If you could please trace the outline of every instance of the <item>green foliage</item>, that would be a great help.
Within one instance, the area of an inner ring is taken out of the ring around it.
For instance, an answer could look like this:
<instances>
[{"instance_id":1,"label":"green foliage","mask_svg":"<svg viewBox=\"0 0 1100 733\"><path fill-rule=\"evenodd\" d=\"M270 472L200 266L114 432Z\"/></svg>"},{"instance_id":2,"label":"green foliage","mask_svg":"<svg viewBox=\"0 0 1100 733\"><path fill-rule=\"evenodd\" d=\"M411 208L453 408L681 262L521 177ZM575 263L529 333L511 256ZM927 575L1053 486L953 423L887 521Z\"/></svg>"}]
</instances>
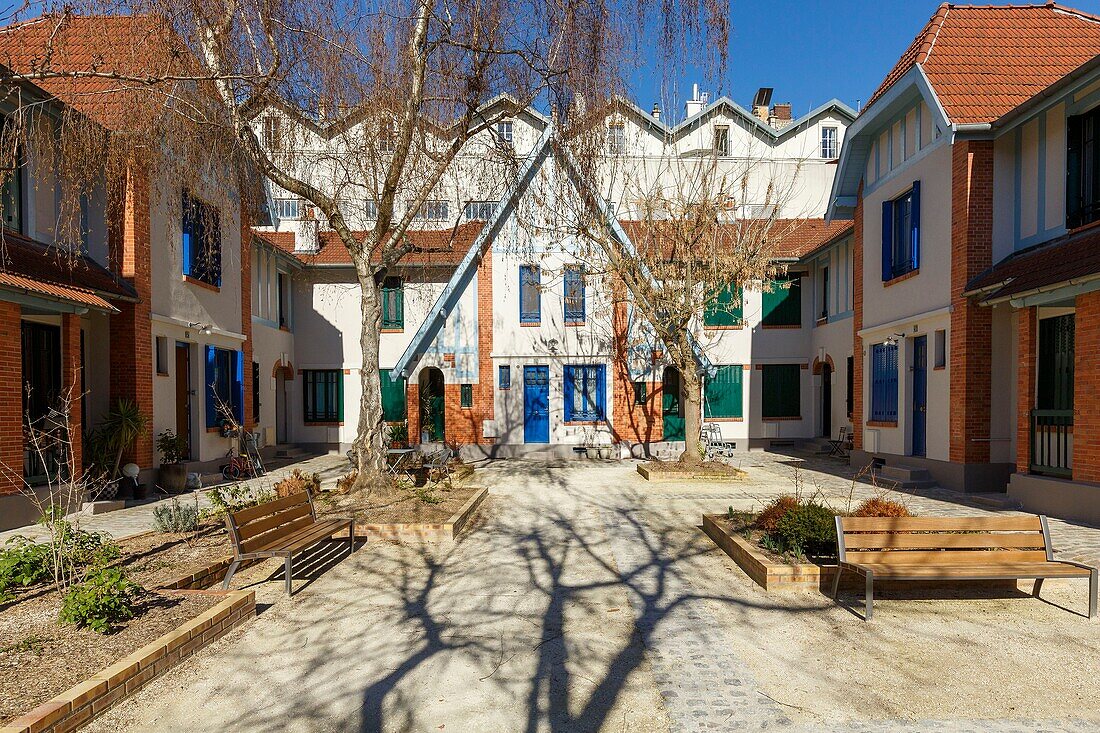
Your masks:
<instances>
[{"instance_id":1,"label":"green foliage","mask_svg":"<svg viewBox=\"0 0 1100 733\"><path fill-rule=\"evenodd\" d=\"M196 505L181 505L177 498L173 498L171 504L158 506L153 509L155 529L161 532L192 532L196 530L199 524L199 511Z\"/></svg>"},{"instance_id":2,"label":"green foliage","mask_svg":"<svg viewBox=\"0 0 1100 733\"><path fill-rule=\"evenodd\" d=\"M116 623L133 618L136 601L140 588L126 578L122 568L99 566L87 573L82 582L73 586L65 593L60 614L61 621L104 634L112 632Z\"/></svg>"},{"instance_id":3,"label":"green foliage","mask_svg":"<svg viewBox=\"0 0 1100 733\"><path fill-rule=\"evenodd\" d=\"M426 504L435 505L440 503L444 500L435 494L426 486L422 486L418 487L413 487L412 492L416 499Z\"/></svg>"},{"instance_id":4,"label":"green foliage","mask_svg":"<svg viewBox=\"0 0 1100 733\"><path fill-rule=\"evenodd\" d=\"M156 444L156 449L161 454L162 464L175 464L182 463L188 447L186 437L175 434L171 429L166 429L157 435Z\"/></svg>"},{"instance_id":5,"label":"green foliage","mask_svg":"<svg viewBox=\"0 0 1100 733\"><path fill-rule=\"evenodd\" d=\"M126 399L119 399L114 407L105 416L98 429L104 432L103 438L106 442L108 453L113 453L113 466L105 466L110 472L112 478L117 475L122 454L131 447L136 439L146 432L148 428L148 418L140 410L134 401Z\"/></svg>"},{"instance_id":6,"label":"green foliage","mask_svg":"<svg viewBox=\"0 0 1100 733\"><path fill-rule=\"evenodd\" d=\"M38 523L50 529L51 536L49 541L36 543L23 536L11 537L0 552L0 601L9 595L6 591L15 586L31 586L53 579L64 580L80 573L87 567L109 563L119 558L122 550L107 534L79 530L63 518L63 512L59 506L54 505L47 509Z\"/></svg>"},{"instance_id":7,"label":"green foliage","mask_svg":"<svg viewBox=\"0 0 1100 733\"><path fill-rule=\"evenodd\" d=\"M774 531L768 534L786 551L801 555L829 555L835 553L836 545L835 513L821 504L810 502L800 504L782 516L777 522Z\"/></svg>"},{"instance_id":8,"label":"green foliage","mask_svg":"<svg viewBox=\"0 0 1100 733\"><path fill-rule=\"evenodd\" d=\"M35 543L23 536L16 536L9 539L0 553L0 603L10 596L8 589L17 586L29 586L44 582L52 576L52 554L48 544Z\"/></svg>"},{"instance_id":9,"label":"green foliage","mask_svg":"<svg viewBox=\"0 0 1100 733\"><path fill-rule=\"evenodd\" d=\"M778 522L789 512L801 505L801 500L795 495L782 495L766 504L758 516L755 523L756 528L768 534L774 533Z\"/></svg>"},{"instance_id":10,"label":"green foliage","mask_svg":"<svg viewBox=\"0 0 1100 733\"><path fill-rule=\"evenodd\" d=\"M403 445L408 445L408 424L406 420L398 423L393 423L389 425L389 432L391 441Z\"/></svg>"},{"instance_id":11,"label":"green foliage","mask_svg":"<svg viewBox=\"0 0 1100 733\"><path fill-rule=\"evenodd\" d=\"M24 653L39 656L44 650L49 638L36 635L32 635L22 639L15 643L0 648L0 653Z\"/></svg>"},{"instance_id":12,"label":"green foliage","mask_svg":"<svg viewBox=\"0 0 1100 733\"><path fill-rule=\"evenodd\" d=\"M277 499L276 494L268 488L254 488L239 484L235 484L227 486L219 487L210 490L207 495L213 506L200 512L200 521L211 519L222 519L226 514Z\"/></svg>"}]
</instances>

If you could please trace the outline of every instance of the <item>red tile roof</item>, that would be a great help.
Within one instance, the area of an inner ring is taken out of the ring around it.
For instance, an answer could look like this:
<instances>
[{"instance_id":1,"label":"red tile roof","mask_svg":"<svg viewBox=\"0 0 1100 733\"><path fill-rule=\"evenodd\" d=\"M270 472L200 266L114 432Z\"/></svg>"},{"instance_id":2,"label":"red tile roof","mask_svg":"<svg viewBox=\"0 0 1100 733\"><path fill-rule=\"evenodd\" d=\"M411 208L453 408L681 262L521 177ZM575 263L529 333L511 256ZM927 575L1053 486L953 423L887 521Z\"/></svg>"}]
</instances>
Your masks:
<instances>
[{"instance_id":1,"label":"red tile roof","mask_svg":"<svg viewBox=\"0 0 1100 733\"><path fill-rule=\"evenodd\" d=\"M735 234L736 227L761 227L754 239L769 239L768 245L772 259L798 259L816 250L853 228L852 222L836 220L828 222L821 218L808 218L806 219L780 219L769 222L765 220L751 220L728 224L731 233L728 238L731 245L742 239L741 235ZM627 234L637 246L649 236L652 228L642 221L622 220L620 222Z\"/></svg>"},{"instance_id":2,"label":"red tile roof","mask_svg":"<svg viewBox=\"0 0 1100 733\"><path fill-rule=\"evenodd\" d=\"M108 300L138 300L133 288L90 258L77 254L71 254L4 229L0 236L0 289L23 291L52 300L58 300L106 311L117 310Z\"/></svg>"},{"instance_id":3,"label":"red tile roof","mask_svg":"<svg viewBox=\"0 0 1100 733\"><path fill-rule=\"evenodd\" d=\"M1092 279L1100 275L1100 227L1096 226L1068 234L1043 244L1014 253L968 283L967 292L980 294L983 301L999 300L1046 288L1062 285L1084 278Z\"/></svg>"},{"instance_id":4,"label":"red tile roof","mask_svg":"<svg viewBox=\"0 0 1100 733\"><path fill-rule=\"evenodd\" d=\"M916 65L922 67L950 120L958 124L991 123L1100 53L1100 18L1050 2L1042 5L1008 6L987 6L942 4L886 77L864 108L864 113L896 82Z\"/></svg>"},{"instance_id":5,"label":"red tile roof","mask_svg":"<svg viewBox=\"0 0 1100 733\"><path fill-rule=\"evenodd\" d=\"M407 237L416 248L402 258L401 264L430 265L455 265L462 260L484 225L482 221L470 221L447 230L408 230ZM291 255L306 265L351 266L352 261L346 248L334 232L325 230L319 234L320 248L315 252L296 251L294 232L275 232L254 230L254 236L270 245ZM365 238L368 232L354 232L356 238ZM377 261L379 256L377 251L372 258Z\"/></svg>"},{"instance_id":6,"label":"red tile roof","mask_svg":"<svg viewBox=\"0 0 1100 733\"><path fill-rule=\"evenodd\" d=\"M48 71L107 73L132 78L128 80L99 77L38 79L35 83L65 103L111 129L133 128L137 119L157 117L168 101L171 90L167 84L148 85L131 79L194 74L197 69L197 60L163 20L150 15L100 16L48 15L0 29L0 63L20 73Z\"/></svg>"}]
</instances>

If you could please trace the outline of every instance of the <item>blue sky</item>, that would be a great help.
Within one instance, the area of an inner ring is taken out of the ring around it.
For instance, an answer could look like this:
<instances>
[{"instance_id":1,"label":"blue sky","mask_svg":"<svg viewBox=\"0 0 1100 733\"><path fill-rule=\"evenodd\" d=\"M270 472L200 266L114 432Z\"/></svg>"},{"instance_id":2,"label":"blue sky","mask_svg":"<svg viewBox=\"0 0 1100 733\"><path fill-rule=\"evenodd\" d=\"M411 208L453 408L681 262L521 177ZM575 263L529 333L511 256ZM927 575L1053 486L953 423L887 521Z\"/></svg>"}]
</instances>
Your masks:
<instances>
[{"instance_id":1,"label":"blue sky","mask_svg":"<svg viewBox=\"0 0 1100 733\"><path fill-rule=\"evenodd\" d=\"M774 87L773 102L792 102L796 117L834 97L852 106L868 98L939 5L939 0L730 0L732 28L726 73L720 80L697 69L671 71L668 80L675 88L662 95L665 78L661 72L640 68L629 81L631 97L647 112L655 100L663 100L667 117L677 120L683 116L683 100L690 97L691 83L698 81L713 99L722 94L747 107L759 86ZM1100 13L1100 0L1061 0L1062 4L1093 13Z\"/></svg>"}]
</instances>

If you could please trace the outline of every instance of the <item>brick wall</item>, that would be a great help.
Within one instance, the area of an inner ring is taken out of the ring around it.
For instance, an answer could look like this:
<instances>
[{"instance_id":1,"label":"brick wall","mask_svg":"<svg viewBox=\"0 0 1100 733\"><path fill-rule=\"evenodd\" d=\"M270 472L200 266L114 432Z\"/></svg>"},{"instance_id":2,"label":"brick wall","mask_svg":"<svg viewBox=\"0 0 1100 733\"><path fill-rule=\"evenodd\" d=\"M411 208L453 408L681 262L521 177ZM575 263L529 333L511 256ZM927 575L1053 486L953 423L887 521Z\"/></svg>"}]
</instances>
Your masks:
<instances>
[{"instance_id":1,"label":"brick wall","mask_svg":"<svg viewBox=\"0 0 1100 733\"><path fill-rule=\"evenodd\" d=\"M111 227L111 261L116 273L133 285L139 297L138 303L118 303L121 312L110 317L110 339L112 353L119 357L111 359L110 370L111 383L110 396L112 406L119 399L132 399L151 422L153 411L152 387L153 383L152 338L150 314L151 278L150 205L150 190L146 171L137 166L131 166L122 192L121 223ZM153 466L153 442L152 429L136 440L133 450L124 455L124 461L132 461L143 467Z\"/></svg>"},{"instance_id":2,"label":"brick wall","mask_svg":"<svg viewBox=\"0 0 1100 733\"><path fill-rule=\"evenodd\" d=\"M991 411L992 315L990 308L982 307L962 295L968 282L992 265L993 166L993 142L988 140L955 142L952 148L951 276L950 385L950 461L961 463L980 463L990 461L989 442Z\"/></svg>"},{"instance_id":3,"label":"brick wall","mask_svg":"<svg viewBox=\"0 0 1100 733\"><path fill-rule=\"evenodd\" d=\"M253 417L253 353L251 311L251 252L252 236L248 217L242 206L240 224L241 250L240 254L241 264L241 332L245 337L242 347L243 355L243 428L249 432L255 428Z\"/></svg>"},{"instance_id":4,"label":"brick wall","mask_svg":"<svg viewBox=\"0 0 1100 733\"><path fill-rule=\"evenodd\" d=\"M82 401L80 351L81 318L73 314L63 314L61 333L62 389L63 393L71 389L68 393L71 397L69 420L69 431L72 438L71 443L72 456L70 469L72 476L79 476L82 470L82 444L81 405Z\"/></svg>"},{"instance_id":5,"label":"brick wall","mask_svg":"<svg viewBox=\"0 0 1100 733\"><path fill-rule=\"evenodd\" d=\"M1037 367L1037 312L1035 307L1019 309L1017 330L1018 344L1017 398L1017 424L1016 463L1018 472L1025 473L1029 471L1031 456L1030 433L1030 412L1035 406Z\"/></svg>"},{"instance_id":6,"label":"brick wall","mask_svg":"<svg viewBox=\"0 0 1100 733\"><path fill-rule=\"evenodd\" d=\"M22 409L21 307L15 303L0 301L0 494L9 494L20 490L23 466L23 430Z\"/></svg>"},{"instance_id":7,"label":"brick wall","mask_svg":"<svg viewBox=\"0 0 1100 733\"><path fill-rule=\"evenodd\" d=\"M1075 355L1074 376L1073 477L1075 481L1100 483L1100 293L1094 292L1076 297L1075 337L1074 344Z\"/></svg>"},{"instance_id":8,"label":"brick wall","mask_svg":"<svg viewBox=\"0 0 1100 733\"><path fill-rule=\"evenodd\" d=\"M863 248L864 234L863 184L861 181L857 194L857 204L854 214L853 247L853 279L854 283L853 298L853 401L852 408L853 446L855 450L862 450L863 434L864 364L862 340L859 333L863 326Z\"/></svg>"}]
</instances>

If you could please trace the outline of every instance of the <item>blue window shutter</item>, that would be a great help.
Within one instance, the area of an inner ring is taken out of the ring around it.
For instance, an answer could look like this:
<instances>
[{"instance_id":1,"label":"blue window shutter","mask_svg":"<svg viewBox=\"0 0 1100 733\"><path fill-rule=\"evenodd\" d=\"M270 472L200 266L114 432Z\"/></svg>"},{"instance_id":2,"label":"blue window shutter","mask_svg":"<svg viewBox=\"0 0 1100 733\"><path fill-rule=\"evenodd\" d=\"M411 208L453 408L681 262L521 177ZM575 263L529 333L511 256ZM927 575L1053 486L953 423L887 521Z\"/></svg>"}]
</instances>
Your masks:
<instances>
[{"instance_id":1,"label":"blue window shutter","mask_svg":"<svg viewBox=\"0 0 1100 733\"><path fill-rule=\"evenodd\" d=\"M894 201L884 201L882 204L882 233L881 246L882 260L881 269L882 281L887 281L891 279L893 266L892 259L893 202Z\"/></svg>"},{"instance_id":2,"label":"blue window shutter","mask_svg":"<svg viewBox=\"0 0 1100 733\"><path fill-rule=\"evenodd\" d=\"M218 418L215 397L214 386L216 383L216 349L209 345L205 347L206 351L206 375L204 387L206 399L206 424L208 428L217 427L220 422Z\"/></svg>"},{"instance_id":3,"label":"blue window shutter","mask_svg":"<svg viewBox=\"0 0 1100 733\"><path fill-rule=\"evenodd\" d=\"M887 419L896 421L898 416L898 346L888 346L886 350L887 361L886 366L887 399L886 404L886 415Z\"/></svg>"},{"instance_id":4,"label":"blue window shutter","mask_svg":"<svg viewBox=\"0 0 1100 733\"><path fill-rule=\"evenodd\" d=\"M191 247L192 243L191 224L191 218L189 214L189 203L187 195L185 191L182 197L182 219L181 223L182 231L182 256L183 274L187 275L191 275Z\"/></svg>"},{"instance_id":5,"label":"blue window shutter","mask_svg":"<svg viewBox=\"0 0 1100 733\"><path fill-rule=\"evenodd\" d=\"M918 269L920 265L920 181L913 181L911 200L911 231L910 252L912 264L912 269Z\"/></svg>"},{"instance_id":6,"label":"blue window shutter","mask_svg":"<svg viewBox=\"0 0 1100 733\"><path fill-rule=\"evenodd\" d=\"M605 365L599 365L597 368L597 380L596 391L597 413L596 419L600 420L604 420L606 411L605 404Z\"/></svg>"},{"instance_id":7,"label":"blue window shutter","mask_svg":"<svg viewBox=\"0 0 1100 733\"><path fill-rule=\"evenodd\" d=\"M234 375L232 387L232 392L234 404L234 413L238 424L243 425L244 421L243 404L244 406L244 388L243 355L241 351L233 351L234 367Z\"/></svg>"},{"instance_id":8,"label":"blue window shutter","mask_svg":"<svg viewBox=\"0 0 1100 733\"><path fill-rule=\"evenodd\" d=\"M564 418L567 423L573 420L574 381L574 374L573 367L566 365L563 369Z\"/></svg>"}]
</instances>

